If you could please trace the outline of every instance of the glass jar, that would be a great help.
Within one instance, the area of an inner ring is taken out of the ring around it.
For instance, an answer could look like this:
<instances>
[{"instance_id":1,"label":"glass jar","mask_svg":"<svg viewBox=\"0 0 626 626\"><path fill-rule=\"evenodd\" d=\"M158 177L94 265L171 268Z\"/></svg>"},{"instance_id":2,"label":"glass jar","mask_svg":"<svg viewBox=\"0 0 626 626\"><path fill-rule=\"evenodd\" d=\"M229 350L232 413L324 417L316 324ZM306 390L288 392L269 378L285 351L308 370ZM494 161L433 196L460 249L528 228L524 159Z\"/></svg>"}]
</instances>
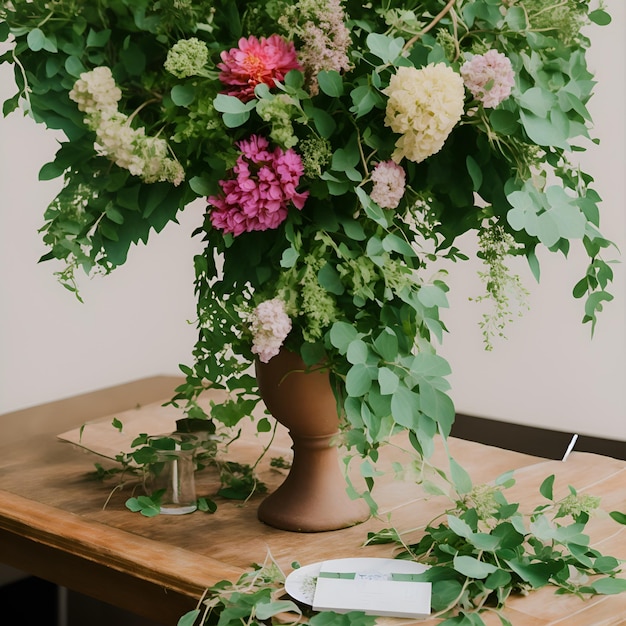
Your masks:
<instances>
[{"instance_id":1,"label":"glass jar","mask_svg":"<svg viewBox=\"0 0 626 626\"><path fill-rule=\"evenodd\" d=\"M157 458L150 468L150 487L151 495L160 494L160 514L179 515L194 512L197 508L196 499L194 449L182 449L177 444L177 449L171 450L161 450L157 452Z\"/></svg>"}]
</instances>

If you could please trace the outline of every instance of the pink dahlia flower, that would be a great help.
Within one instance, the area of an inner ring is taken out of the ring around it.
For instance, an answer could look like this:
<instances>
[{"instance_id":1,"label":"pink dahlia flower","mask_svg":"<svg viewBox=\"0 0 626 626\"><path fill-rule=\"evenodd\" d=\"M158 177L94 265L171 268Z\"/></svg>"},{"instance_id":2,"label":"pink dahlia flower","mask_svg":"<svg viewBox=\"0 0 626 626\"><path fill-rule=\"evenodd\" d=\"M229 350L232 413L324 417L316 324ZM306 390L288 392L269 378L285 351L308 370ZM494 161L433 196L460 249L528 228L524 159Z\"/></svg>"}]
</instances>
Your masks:
<instances>
[{"instance_id":1,"label":"pink dahlia flower","mask_svg":"<svg viewBox=\"0 0 626 626\"><path fill-rule=\"evenodd\" d=\"M494 108L509 96L514 85L514 74L510 60L503 54L493 49L482 55L476 55L464 63L460 70L461 75L466 86L475 98L482 102L485 108Z\"/></svg>"},{"instance_id":2,"label":"pink dahlia flower","mask_svg":"<svg viewBox=\"0 0 626 626\"><path fill-rule=\"evenodd\" d=\"M219 182L222 191L221 195L208 197L208 202L214 207L209 216L214 228L237 236L245 232L275 229L287 218L289 205L292 204L301 211L308 196L308 192L299 193L297 189L303 170L302 158L292 149L284 151L279 147L269 150L268 139L254 134L249 139L241 141L237 144L241 151L233 170L233 177Z\"/></svg>"},{"instance_id":3,"label":"pink dahlia flower","mask_svg":"<svg viewBox=\"0 0 626 626\"><path fill-rule=\"evenodd\" d=\"M221 71L218 77L222 83L227 86L225 93L236 97L245 102L253 99L256 85L263 83L273 88L277 81L281 82L289 71L294 69L301 70L302 68L297 60L294 44L286 41L278 35L274 34L267 38L262 37L260 40L253 36L239 39L239 47L221 53L222 62L217 66Z\"/></svg>"}]
</instances>

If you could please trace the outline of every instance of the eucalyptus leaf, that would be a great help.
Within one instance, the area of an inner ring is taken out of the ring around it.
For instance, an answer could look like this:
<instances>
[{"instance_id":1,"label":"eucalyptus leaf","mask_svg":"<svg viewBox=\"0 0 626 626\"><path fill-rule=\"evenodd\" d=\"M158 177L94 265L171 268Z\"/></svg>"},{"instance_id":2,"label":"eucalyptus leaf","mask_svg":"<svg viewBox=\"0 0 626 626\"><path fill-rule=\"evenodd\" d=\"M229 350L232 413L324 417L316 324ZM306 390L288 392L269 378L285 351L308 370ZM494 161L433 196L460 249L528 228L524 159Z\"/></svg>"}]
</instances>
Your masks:
<instances>
[{"instance_id":1,"label":"eucalyptus leaf","mask_svg":"<svg viewBox=\"0 0 626 626\"><path fill-rule=\"evenodd\" d=\"M357 363L350 368L346 376L346 392L349 396L358 397L365 395L369 390L371 386L373 378L373 373L370 367L361 363Z\"/></svg>"},{"instance_id":2,"label":"eucalyptus leaf","mask_svg":"<svg viewBox=\"0 0 626 626\"><path fill-rule=\"evenodd\" d=\"M200 609L195 609L188 612L181 616L177 622L177 626L192 626L196 623L196 619L201 615Z\"/></svg>"},{"instance_id":3,"label":"eucalyptus leaf","mask_svg":"<svg viewBox=\"0 0 626 626\"><path fill-rule=\"evenodd\" d=\"M339 274L335 268L330 263L326 263L318 272L318 278L320 286L324 288L327 291L334 294L339 295L343 294L345 290L343 283Z\"/></svg>"},{"instance_id":4,"label":"eucalyptus leaf","mask_svg":"<svg viewBox=\"0 0 626 626\"><path fill-rule=\"evenodd\" d=\"M330 340L333 346L345 354L351 342L357 338L358 334L355 327L345 322L335 322L331 328L330 333Z\"/></svg>"},{"instance_id":5,"label":"eucalyptus leaf","mask_svg":"<svg viewBox=\"0 0 626 626\"><path fill-rule=\"evenodd\" d=\"M389 328L385 328L376 338L373 343L373 346L376 351L382 358L384 360L388 362L393 362L397 358L399 350L399 345L397 335Z\"/></svg>"},{"instance_id":6,"label":"eucalyptus leaf","mask_svg":"<svg viewBox=\"0 0 626 626\"><path fill-rule=\"evenodd\" d=\"M184 85L175 85L172 89L170 93L173 102L178 106L184 107L188 107L195 99L195 90L192 86Z\"/></svg>"},{"instance_id":7,"label":"eucalyptus leaf","mask_svg":"<svg viewBox=\"0 0 626 626\"><path fill-rule=\"evenodd\" d=\"M528 28L528 23L526 11L522 7L516 6L511 6L506 13L505 20L509 27L514 31L522 31Z\"/></svg>"},{"instance_id":8,"label":"eucalyptus leaf","mask_svg":"<svg viewBox=\"0 0 626 626\"><path fill-rule=\"evenodd\" d=\"M398 389L399 383L399 378L393 371L386 367L378 368L378 380L382 395L391 395Z\"/></svg>"},{"instance_id":9,"label":"eucalyptus leaf","mask_svg":"<svg viewBox=\"0 0 626 626\"><path fill-rule=\"evenodd\" d=\"M610 24L612 20L610 14L605 11L601 9L597 9L590 12L588 18L589 16L590 21L596 24L601 25L606 25Z\"/></svg>"},{"instance_id":10,"label":"eucalyptus leaf","mask_svg":"<svg viewBox=\"0 0 626 626\"><path fill-rule=\"evenodd\" d=\"M610 512L610 517L618 523L624 525L626 525L626 513L618 511L614 511Z\"/></svg>"},{"instance_id":11,"label":"eucalyptus leaf","mask_svg":"<svg viewBox=\"0 0 626 626\"><path fill-rule=\"evenodd\" d=\"M400 37L394 38L376 33L370 33L367 37L366 42L370 52L386 63L393 63L401 52L404 45L404 40Z\"/></svg>"},{"instance_id":12,"label":"eucalyptus leaf","mask_svg":"<svg viewBox=\"0 0 626 626\"><path fill-rule=\"evenodd\" d=\"M317 81L322 92L331 97L339 97L343 95L344 88L341 76L338 72L334 70L330 71L323 70L317 74Z\"/></svg>"},{"instance_id":13,"label":"eucalyptus leaf","mask_svg":"<svg viewBox=\"0 0 626 626\"><path fill-rule=\"evenodd\" d=\"M351 364L355 364L359 363L364 364L368 361L369 353L369 347L362 339L353 339L347 347L346 358Z\"/></svg>"},{"instance_id":14,"label":"eucalyptus leaf","mask_svg":"<svg viewBox=\"0 0 626 626\"><path fill-rule=\"evenodd\" d=\"M498 570L498 569L495 565L481 561L471 556L459 555L455 556L453 561L455 570L467 577L483 579Z\"/></svg>"},{"instance_id":15,"label":"eucalyptus leaf","mask_svg":"<svg viewBox=\"0 0 626 626\"><path fill-rule=\"evenodd\" d=\"M510 559L507 562L511 569L534 588L540 588L546 586L549 582L552 574L563 566L557 560L552 563L529 563L519 559Z\"/></svg>"},{"instance_id":16,"label":"eucalyptus leaf","mask_svg":"<svg viewBox=\"0 0 626 626\"><path fill-rule=\"evenodd\" d=\"M189 185L192 190L199 196L207 196L211 194L212 189L210 181L199 176L195 176L189 180Z\"/></svg>"},{"instance_id":17,"label":"eucalyptus leaf","mask_svg":"<svg viewBox=\"0 0 626 626\"><path fill-rule=\"evenodd\" d=\"M100 48L105 46L109 41L112 33L111 29L106 28L99 31L92 29L89 30L86 41L86 47L95 47Z\"/></svg>"},{"instance_id":18,"label":"eucalyptus leaf","mask_svg":"<svg viewBox=\"0 0 626 626\"><path fill-rule=\"evenodd\" d=\"M399 424L408 428L415 428L418 423L420 414L419 409L419 397L415 393L403 386L399 386L392 396L391 403L391 410L394 420Z\"/></svg>"},{"instance_id":19,"label":"eucalyptus leaf","mask_svg":"<svg viewBox=\"0 0 626 626\"><path fill-rule=\"evenodd\" d=\"M450 472L453 484L457 492L461 495L469 493L472 489L472 481L466 470L454 459L450 457L449 461L450 465Z\"/></svg>"},{"instance_id":20,"label":"eucalyptus leaf","mask_svg":"<svg viewBox=\"0 0 626 626\"><path fill-rule=\"evenodd\" d=\"M510 584L511 580L511 576L510 573L502 569L498 569L488 575L485 581L485 585L487 588L495 590Z\"/></svg>"},{"instance_id":21,"label":"eucalyptus leaf","mask_svg":"<svg viewBox=\"0 0 626 626\"><path fill-rule=\"evenodd\" d=\"M419 289L418 298L423 305L428 308L433 307L439 307L446 308L449 306L447 297L444 291L439 287L435 285L424 285Z\"/></svg>"},{"instance_id":22,"label":"eucalyptus leaf","mask_svg":"<svg viewBox=\"0 0 626 626\"><path fill-rule=\"evenodd\" d=\"M306 114L312 119L316 129L320 136L326 138L331 137L336 128L336 123L332 116L325 110L307 104L305 107Z\"/></svg>"},{"instance_id":23,"label":"eucalyptus leaf","mask_svg":"<svg viewBox=\"0 0 626 626\"><path fill-rule=\"evenodd\" d=\"M520 119L524 129L530 139L538 145L543 146L553 146L566 149L569 149L569 127L564 123L560 124L555 124L556 116L547 118L539 116L533 113L520 111ZM566 119L561 113L557 119L565 123Z\"/></svg>"},{"instance_id":24,"label":"eucalyptus leaf","mask_svg":"<svg viewBox=\"0 0 626 626\"><path fill-rule=\"evenodd\" d=\"M452 515L447 515L447 521L448 525L452 531L460 537L462 537L466 539L470 539L474 534L474 532L470 526L463 520L459 518Z\"/></svg>"},{"instance_id":25,"label":"eucalyptus leaf","mask_svg":"<svg viewBox=\"0 0 626 626\"><path fill-rule=\"evenodd\" d=\"M420 397L420 406L422 412L440 424L443 433L447 436L451 429L455 416L455 410L454 405L450 397L445 393L427 381L423 380L419 383Z\"/></svg>"},{"instance_id":26,"label":"eucalyptus leaf","mask_svg":"<svg viewBox=\"0 0 626 626\"><path fill-rule=\"evenodd\" d=\"M482 184L483 179L482 172L480 167L474 158L469 154L466 159L466 164L467 170L471 177L472 178L474 191L479 191Z\"/></svg>"},{"instance_id":27,"label":"eucalyptus leaf","mask_svg":"<svg viewBox=\"0 0 626 626\"><path fill-rule=\"evenodd\" d=\"M65 68L68 74L76 78L78 78L82 73L86 72L86 69L81 60L81 59L75 56L69 56L65 62Z\"/></svg>"},{"instance_id":28,"label":"eucalyptus leaf","mask_svg":"<svg viewBox=\"0 0 626 626\"><path fill-rule=\"evenodd\" d=\"M607 595L617 594L626 592L626 579L620 578L606 577L608 578L603 578L593 581L590 586L597 593Z\"/></svg>"},{"instance_id":29,"label":"eucalyptus leaf","mask_svg":"<svg viewBox=\"0 0 626 626\"><path fill-rule=\"evenodd\" d=\"M547 119L551 110L557 105L557 97L549 91L540 87L531 87L522 94L518 101L520 106L524 109L528 110L536 116L542 118Z\"/></svg>"},{"instance_id":30,"label":"eucalyptus leaf","mask_svg":"<svg viewBox=\"0 0 626 626\"><path fill-rule=\"evenodd\" d=\"M274 616L284 612L293 612L299 614L302 612L295 603L291 601L280 601L268 602L260 603L255 606L255 613L258 619L262 620L266 620Z\"/></svg>"},{"instance_id":31,"label":"eucalyptus leaf","mask_svg":"<svg viewBox=\"0 0 626 626\"><path fill-rule=\"evenodd\" d=\"M410 257L416 256L416 253L412 246L404 239L392 233L386 235L382 241L383 249L388 252L395 252Z\"/></svg>"},{"instance_id":32,"label":"eucalyptus leaf","mask_svg":"<svg viewBox=\"0 0 626 626\"><path fill-rule=\"evenodd\" d=\"M553 487L555 479L555 475L553 474L544 479L540 487L540 493L547 499L552 501L554 499L553 492Z\"/></svg>"},{"instance_id":33,"label":"eucalyptus leaf","mask_svg":"<svg viewBox=\"0 0 626 626\"><path fill-rule=\"evenodd\" d=\"M412 373L424 376L434 377L446 376L451 373L451 368L448 362L442 356L425 352L420 352L412 358L410 367Z\"/></svg>"}]
</instances>

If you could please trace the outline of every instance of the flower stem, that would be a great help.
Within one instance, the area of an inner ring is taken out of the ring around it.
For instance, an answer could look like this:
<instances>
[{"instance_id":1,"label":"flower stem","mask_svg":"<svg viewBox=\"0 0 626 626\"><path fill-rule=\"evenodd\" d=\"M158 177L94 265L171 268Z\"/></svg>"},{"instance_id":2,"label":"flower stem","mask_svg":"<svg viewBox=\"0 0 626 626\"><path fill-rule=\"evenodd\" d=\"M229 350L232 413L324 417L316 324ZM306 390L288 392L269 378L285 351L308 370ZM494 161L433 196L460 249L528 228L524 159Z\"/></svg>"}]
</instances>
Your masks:
<instances>
[{"instance_id":1,"label":"flower stem","mask_svg":"<svg viewBox=\"0 0 626 626\"><path fill-rule=\"evenodd\" d=\"M423 35L427 33L434 28L439 21L450 11L456 2L456 0L449 0L445 7L440 11L427 26L414 36L406 43L404 47L404 51L409 50Z\"/></svg>"}]
</instances>

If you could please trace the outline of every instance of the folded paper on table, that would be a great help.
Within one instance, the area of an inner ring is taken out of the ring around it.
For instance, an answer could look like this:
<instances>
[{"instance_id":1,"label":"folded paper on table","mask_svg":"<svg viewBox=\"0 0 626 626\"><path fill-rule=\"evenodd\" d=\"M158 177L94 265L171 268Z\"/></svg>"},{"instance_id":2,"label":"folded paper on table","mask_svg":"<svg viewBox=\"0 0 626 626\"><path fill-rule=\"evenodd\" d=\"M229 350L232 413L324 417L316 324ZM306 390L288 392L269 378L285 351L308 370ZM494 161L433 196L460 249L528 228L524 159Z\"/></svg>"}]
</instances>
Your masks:
<instances>
[{"instance_id":1,"label":"folded paper on table","mask_svg":"<svg viewBox=\"0 0 626 626\"><path fill-rule=\"evenodd\" d=\"M377 571L370 566L358 571L337 571L337 562L329 561L323 563L318 574L313 603L313 609L317 611L327 610L343 613L351 611L362 611L371 615L414 618L429 617L431 609L431 583L419 581L420 575L402 572Z\"/></svg>"},{"instance_id":2,"label":"folded paper on table","mask_svg":"<svg viewBox=\"0 0 626 626\"><path fill-rule=\"evenodd\" d=\"M101 419L86 423L80 427L71 430L58 435L59 439L73 444L101 456L112 459L122 452L127 453L133 451L132 442L141 434L159 435L173 432L176 428L176 421L182 417L181 410L171 406L163 406L161 402L148 405L112 414L109 419ZM123 424L121 431L112 424L114 418Z\"/></svg>"}]
</instances>

